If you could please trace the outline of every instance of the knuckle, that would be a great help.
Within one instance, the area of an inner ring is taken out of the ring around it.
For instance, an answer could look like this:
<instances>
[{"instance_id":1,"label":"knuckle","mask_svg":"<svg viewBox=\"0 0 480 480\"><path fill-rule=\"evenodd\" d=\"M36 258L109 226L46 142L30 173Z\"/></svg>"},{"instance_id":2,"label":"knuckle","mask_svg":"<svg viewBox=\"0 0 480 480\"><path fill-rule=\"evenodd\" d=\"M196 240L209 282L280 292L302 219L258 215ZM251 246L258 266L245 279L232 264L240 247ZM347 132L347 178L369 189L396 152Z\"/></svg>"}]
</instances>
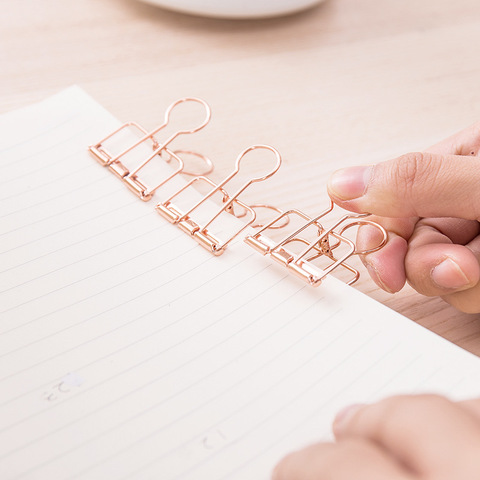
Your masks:
<instances>
[{"instance_id":1,"label":"knuckle","mask_svg":"<svg viewBox=\"0 0 480 480\"><path fill-rule=\"evenodd\" d=\"M394 160L391 173L392 178L391 182L394 189L403 201L415 212L430 199L438 194L436 191L442 183L441 179L442 171L442 164L438 157L432 154L425 152L413 152L404 155Z\"/></svg>"},{"instance_id":2,"label":"knuckle","mask_svg":"<svg viewBox=\"0 0 480 480\"><path fill-rule=\"evenodd\" d=\"M426 185L428 180L432 180L432 176L436 176L438 169L432 155L424 152L412 152L400 157L396 165L395 179L398 183L398 187L409 191L413 191L417 185Z\"/></svg>"}]
</instances>

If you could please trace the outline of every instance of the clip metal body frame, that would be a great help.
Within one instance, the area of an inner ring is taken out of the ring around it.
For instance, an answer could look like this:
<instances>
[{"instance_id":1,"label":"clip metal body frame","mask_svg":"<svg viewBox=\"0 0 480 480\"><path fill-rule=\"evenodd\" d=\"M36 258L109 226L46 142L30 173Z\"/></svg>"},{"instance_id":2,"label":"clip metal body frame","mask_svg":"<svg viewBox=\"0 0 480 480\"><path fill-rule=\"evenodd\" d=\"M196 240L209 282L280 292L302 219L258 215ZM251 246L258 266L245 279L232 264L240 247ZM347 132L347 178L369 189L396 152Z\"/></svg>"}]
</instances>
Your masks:
<instances>
[{"instance_id":1,"label":"clip metal body frame","mask_svg":"<svg viewBox=\"0 0 480 480\"><path fill-rule=\"evenodd\" d=\"M319 286L324 278L337 268L341 267L351 272L353 277L346 283L350 285L357 281L360 275L356 269L344 262L353 255L364 255L375 251L383 247L387 240L387 232L383 227L371 221L363 219L369 214L345 215L327 229L319 222L333 210L334 204L330 201L330 206L317 216L311 217L296 209L292 209L282 213L253 235L247 236L244 240L248 245L265 256L269 257L312 286ZM372 249L360 251L356 249L354 242L343 235L347 229L362 225L370 225L379 229L382 234L382 240L379 245ZM296 214L307 222L279 242L275 242L263 233L281 220ZM318 233L315 238L309 241L299 236L310 226L317 227ZM299 242L306 245L300 253L295 253L286 246L295 242ZM321 257L327 258L332 262L325 268L320 268L312 262ZM333 251L341 245L345 246L346 250L337 259ZM339 226L341 231L335 231Z\"/></svg>"},{"instance_id":2,"label":"clip metal body frame","mask_svg":"<svg viewBox=\"0 0 480 480\"><path fill-rule=\"evenodd\" d=\"M165 112L164 122L153 130L149 132L135 122L127 122L108 135L96 144L88 147L91 153L101 165L107 168L124 182L128 188L142 200L147 201L151 199L156 190L178 174L197 175L196 173L184 171L184 163L178 154L187 153L200 157L207 165L206 171L198 172L198 175L206 175L213 170L213 163L206 157L194 152L179 150L173 151L168 148L169 144L180 135L195 133L207 125L211 117L210 107L203 100L193 97L185 97L171 104ZM192 129L179 130L174 133L163 142L159 143L155 136L158 133L168 125L172 111L178 104L192 102L201 104L205 110L205 118L200 125ZM138 173L153 159L158 156L161 158L162 153L166 153L169 157L167 161L175 160L177 164L176 169L159 183L152 187L148 187L143 181L138 178ZM116 155L111 154L105 146L106 142L127 128L133 128L141 132L141 137L128 147ZM124 156L145 142L151 142L153 151L131 171L121 161Z\"/></svg>"},{"instance_id":3,"label":"clip metal body frame","mask_svg":"<svg viewBox=\"0 0 480 480\"><path fill-rule=\"evenodd\" d=\"M190 235L201 245L215 255L221 255L229 243L255 221L256 214L253 208L240 201L238 197L252 184L267 179L276 173L281 164L281 157L277 150L267 145L254 145L244 150L236 159L234 171L218 184L203 176L197 177L193 179L166 200L156 205L156 209L158 213ZM273 152L276 161L273 169L265 175L251 178L232 195L228 194L224 187L239 172L242 159L250 152L259 149L264 149ZM245 212L237 217L247 217L242 226L238 229L226 240L220 240L209 232L210 225L224 212L234 214L234 205L241 207ZM193 186L197 182L205 182L213 188L199 201L183 213L171 201L189 187ZM218 191L223 195L223 204L206 223L200 224L192 218L192 214Z\"/></svg>"},{"instance_id":4,"label":"clip metal body frame","mask_svg":"<svg viewBox=\"0 0 480 480\"><path fill-rule=\"evenodd\" d=\"M188 175L194 177L169 197L155 206L156 211L171 223L176 225L214 255L221 255L229 244L248 227L260 229L244 238L245 243L265 256L269 257L312 286L318 286L328 274L337 268L346 269L353 277L346 283L353 284L359 277L359 272L345 262L353 255L365 255L383 247L387 241L387 232L382 226L365 219L369 214L346 214L326 229L321 222L334 208L333 202L319 215L311 217L297 209L291 209L285 212L273 206L264 204L246 204L238 198L251 184L266 180L276 173L281 164L281 156L275 148L267 145L254 145L246 149L236 158L234 171L218 184L205 176L213 170L213 164L207 157L189 150L174 150L169 146L178 136L194 133L204 128L210 120L211 112L207 103L195 97L184 97L171 104L166 110L163 123L150 132L134 122L125 123L97 143L87 148L101 165L108 169L116 176L139 198L144 201L150 200L158 188L165 184L178 174ZM275 165L266 175L252 177L232 195L227 190L227 184L239 173L241 161L249 152L262 149L271 152L275 158ZM188 102L200 104L205 109L205 116L202 122L194 128L177 130L161 143L156 136L169 124L171 111L178 105ZM354 242L345 236L344 232L352 226L372 225L380 230L383 238L375 248L361 251L357 250ZM176 167L162 174L164 178L151 187L138 174L155 158L167 163L174 162ZM228 213L244 221L240 226L232 226L233 233L224 240L211 233L212 223L223 213ZM210 189L201 199L184 210L172 203L182 192L199 184L206 184ZM117 140L116 136L128 129L136 130L140 137L119 153L113 154L109 151L108 142ZM300 217L304 223L279 242L273 240L266 234L266 230L282 229L287 227L293 216ZM199 221L195 217L205 217L198 209L216 194L221 194L222 204L206 221ZM194 172L185 170L183 155L197 156L205 165L203 171ZM279 214L266 225L256 224L256 209L271 209ZM145 143L151 150L141 159L125 161L125 156ZM309 231L308 239L304 237L309 227L317 230L313 237ZM320 268L317 261L321 259L328 265L324 268ZM129 168L128 163L134 163L134 168ZM297 253L299 243L302 251Z\"/></svg>"}]
</instances>

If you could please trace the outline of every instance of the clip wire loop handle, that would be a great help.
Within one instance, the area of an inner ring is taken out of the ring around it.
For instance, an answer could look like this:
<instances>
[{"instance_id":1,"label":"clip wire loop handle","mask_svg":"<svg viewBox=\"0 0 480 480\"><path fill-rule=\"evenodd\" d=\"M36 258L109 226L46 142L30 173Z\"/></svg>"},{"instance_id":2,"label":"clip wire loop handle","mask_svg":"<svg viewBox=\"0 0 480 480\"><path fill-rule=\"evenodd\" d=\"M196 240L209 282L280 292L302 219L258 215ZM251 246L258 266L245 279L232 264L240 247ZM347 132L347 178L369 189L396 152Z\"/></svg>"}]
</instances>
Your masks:
<instances>
[{"instance_id":1,"label":"clip wire loop handle","mask_svg":"<svg viewBox=\"0 0 480 480\"><path fill-rule=\"evenodd\" d=\"M145 201L149 200L157 189L176 175L182 172L185 164L178 154L180 151L173 152L167 148L170 143L181 135L194 133L202 129L210 122L211 112L209 105L201 99L193 97L185 97L174 102L166 110L163 123L150 132L134 122L125 123L96 144L89 147L89 150L102 165L108 168L117 176L140 198ZM205 111L205 116L202 122L194 128L177 130L161 143L154 136L168 125L172 111L176 106L188 102L198 103L202 105ZM154 158L166 151L171 162L172 158L177 162L177 167L172 174L155 186L150 188L137 178L138 172L142 169ZM130 127L137 129L142 135L138 140L116 155L109 153L104 144L113 137L123 130ZM146 141L152 141L153 152L131 171L120 161L124 156ZM199 157L207 164L207 171L211 171L213 166L210 160L203 156L189 151L182 151ZM188 172L189 176L194 173Z\"/></svg>"},{"instance_id":2,"label":"clip wire loop handle","mask_svg":"<svg viewBox=\"0 0 480 480\"><path fill-rule=\"evenodd\" d=\"M354 275L347 283L350 285L359 279L360 274L356 269L344 262L353 255L365 255L381 249L387 243L387 232L382 226L368 220L362 219L370 214L348 215L343 216L326 230L320 222L329 213L333 210L334 203L330 201L329 207L317 216L311 217L298 210L293 209L281 214L253 235L247 236L244 241L263 255L268 256L285 267L294 274L313 286L318 286L328 274L340 266ZM363 226L368 225L378 228L382 234L382 241L376 246L367 250L358 250L354 242L343 234L346 230L355 226ZM307 222L279 242L274 242L264 234L265 230L271 227L276 223L291 215L297 215ZM318 230L318 234L310 242L299 235L311 226L313 226ZM307 246L299 253L294 253L286 246L295 242L299 242ZM329 265L322 269L312 262L320 257L328 259ZM344 249L338 257L334 254L336 249L342 245ZM343 225L339 232L335 230Z\"/></svg>"},{"instance_id":3,"label":"clip wire loop handle","mask_svg":"<svg viewBox=\"0 0 480 480\"><path fill-rule=\"evenodd\" d=\"M254 209L242 202L238 198L251 184L263 181L269 178L277 172L281 165L281 156L275 148L267 145L254 145L244 150L236 159L234 171L218 184L203 176L197 177L193 179L166 200L156 205L157 211L169 221L191 235L204 247L216 255L220 255L231 241L256 220L256 214ZM239 173L241 162L249 152L262 149L272 152L275 158L275 163L272 169L264 175L251 178L232 195L228 194L223 187ZM230 213L238 217L247 217L245 223L223 242L213 236L208 230L210 226L223 212ZM183 212L170 202L176 197L196 182L205 182L213 188L188 210ZM217 192L223 194L223 204L205 224L201 225L191 218L192 213L196 210ZM243 210L241 215L235 215L234 210L235 205L240 206Z\"/></svg>"}]
</instances>

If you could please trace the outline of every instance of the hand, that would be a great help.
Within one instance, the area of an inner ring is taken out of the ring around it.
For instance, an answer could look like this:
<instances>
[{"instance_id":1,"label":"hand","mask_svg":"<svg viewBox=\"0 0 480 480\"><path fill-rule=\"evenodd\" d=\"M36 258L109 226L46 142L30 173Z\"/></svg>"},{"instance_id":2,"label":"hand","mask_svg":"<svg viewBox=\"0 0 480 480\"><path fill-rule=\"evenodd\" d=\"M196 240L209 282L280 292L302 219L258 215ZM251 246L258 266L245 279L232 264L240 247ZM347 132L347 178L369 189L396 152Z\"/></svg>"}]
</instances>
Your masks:
<instances>
[{"instance_id":1,"label":"hand","mask_svg":"<svg viewBox=\"0 0 480 480\"><path fill-rule=\"evenodd\" d=\"M420 293L430 296L439 296L462 311L473 313L480 311L480 122L421 153L410 153L395 159L372 166L346 168L335 172L329 182L329 194L339 206L355 212L367 212L377 215L371 219L382 224L390 234L387 245L380 250L367 256L363 259L374 281L382 288L392 293L401 290L406 280ZM378 244L378 230L371 227L361 227L357 241L362 249Z\"/></svg>"},{"instance_id":2,"label":"hand","mask_svg":"<svg viewBox=\"0 0 480 480\"><path fill-rule=\"evenodd\" d=\"M430 395L392 397L372 405L351 407L341 412L335 420L333 428L337 443L316 444L289 455L277 465L271 480L471 480L480 478L480 399L454 403L442 397Z\"/></svg>"}]
</instances>

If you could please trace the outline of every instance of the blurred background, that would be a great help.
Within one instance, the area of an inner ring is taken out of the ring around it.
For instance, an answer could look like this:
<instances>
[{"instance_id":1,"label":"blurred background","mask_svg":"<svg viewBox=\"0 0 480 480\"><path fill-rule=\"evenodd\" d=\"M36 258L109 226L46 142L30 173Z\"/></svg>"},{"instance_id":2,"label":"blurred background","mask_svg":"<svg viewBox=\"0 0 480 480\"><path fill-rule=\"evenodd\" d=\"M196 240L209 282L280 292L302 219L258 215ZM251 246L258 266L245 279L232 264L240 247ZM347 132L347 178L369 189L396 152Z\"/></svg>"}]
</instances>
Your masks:
<instances>
[{"instance_id":1,"label":"blurred background","mask_svg":"<svg viewBox=\"0 0 480 480\"><path fill-rule=\"evenodd\" d=\"M211 124L197 135L189 146L211 157L217 166L213 177L217 179L229 173L237 153L253 143L266 143L277 147L285 161L278 177L251 194L257 202L269 202L282 208L299 207L312 214L325 202L325 183L332 170L347 165L375 162L413 150L422 149L480 119L480 2L476 0L328 0L294 15L258 20L213 19L177 13L135 0L0 0L0 113L44 98L72 84L78 84L122 121L134 120L150 129L160 122L167 106L181 96L198 96L209 102L213 113ZM379 291L365 275L357 288L467 348L478 350L479 317L457 314L438 299L426 299L407 289L394 297ZM455 316L454 332L448 319Z\"/></svg>"}]
</instances>

